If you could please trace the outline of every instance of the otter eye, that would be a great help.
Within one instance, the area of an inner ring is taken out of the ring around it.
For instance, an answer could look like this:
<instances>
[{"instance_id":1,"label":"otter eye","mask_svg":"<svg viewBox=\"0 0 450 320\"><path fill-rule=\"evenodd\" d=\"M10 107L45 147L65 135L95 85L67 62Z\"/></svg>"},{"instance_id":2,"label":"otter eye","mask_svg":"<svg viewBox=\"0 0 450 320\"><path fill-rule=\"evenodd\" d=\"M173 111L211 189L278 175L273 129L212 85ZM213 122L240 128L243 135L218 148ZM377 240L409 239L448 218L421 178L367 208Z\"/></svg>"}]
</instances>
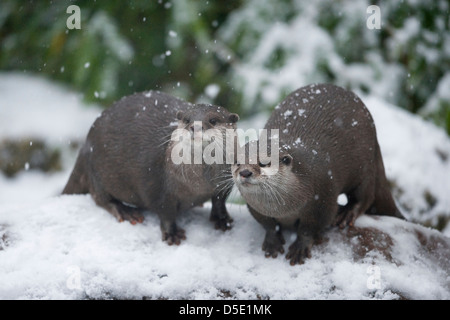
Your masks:
<instances>
[{"instance_id":1,"label":"otter eye","mask_svg":"<svg viewBox=\"0 0 450 320\"><path fill-rule=\"evenodd\" d=\"M287 156L285 156L281 159L282 163L284 163L285 165L289 165L291 162L291 157Z\"/></svg>"},{"instance_id":2,"label":"otter eye","mask_svg":"<svg viewBox=\"0 0 450 320\"><path fill-rule=\"evenodd\" d=\"M266 162L261 162L260 160L259 165L260 167L264 167L272 165L271 164L271 162L270 161Z\"/></svg>"},{"instance_id":3,"label":"otter eye","mask_svg":"<svg viewBox=\"0 0 450 320\"><path fill-rule=\"evenodd\" d=\"M209 123L212 125L216 125L218 121L217 119L213 118L209 120Z\"/></svg>"}]
</instances>

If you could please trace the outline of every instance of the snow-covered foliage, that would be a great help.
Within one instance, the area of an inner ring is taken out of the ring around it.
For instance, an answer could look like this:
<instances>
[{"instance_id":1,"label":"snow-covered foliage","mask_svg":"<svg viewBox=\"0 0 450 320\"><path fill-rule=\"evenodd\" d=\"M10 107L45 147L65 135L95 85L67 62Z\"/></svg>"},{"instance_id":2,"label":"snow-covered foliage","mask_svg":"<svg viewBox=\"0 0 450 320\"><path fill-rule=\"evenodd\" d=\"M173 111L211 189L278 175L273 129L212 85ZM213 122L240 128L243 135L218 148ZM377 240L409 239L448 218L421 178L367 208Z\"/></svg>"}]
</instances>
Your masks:
<instances>
[{"instance_id":1,"label":"snow-covered foliage","mask_svg":"<svg viewBox=\"0 0 450 320\"><path fill-rule=\"evenodd\" d=\"M327 0L311 1L286 1L248 0L239 10L233 11L219 30L219 38L232 48L236 55L232 71L237 90L242 90L244 105L252 111L273 106L288 93L301 86L314 82L331 82L357 91L374 95L403 108L429 116L445 127L450 118L450 100L448 96L448 82L450 63L450 36L448 20L450 9L448 1L398 1L379 3L381 24L381 29L368 29L366 22L370 15L367 11L372 1L331 1Z\"/></svg>"}]
</instances>

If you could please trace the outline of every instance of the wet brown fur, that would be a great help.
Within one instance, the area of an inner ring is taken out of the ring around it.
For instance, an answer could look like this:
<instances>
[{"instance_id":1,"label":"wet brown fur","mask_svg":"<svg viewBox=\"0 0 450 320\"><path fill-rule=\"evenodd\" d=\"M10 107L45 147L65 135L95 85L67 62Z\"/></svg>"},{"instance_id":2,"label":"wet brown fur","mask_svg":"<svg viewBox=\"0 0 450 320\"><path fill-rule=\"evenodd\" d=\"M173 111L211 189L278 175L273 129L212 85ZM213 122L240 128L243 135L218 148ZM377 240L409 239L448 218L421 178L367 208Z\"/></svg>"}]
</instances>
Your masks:
<instances>
[{"instance_id":1,"label":"wet brown fur","mask_svg":"<svg viewBox=\"0 0 450 320\"><path fill-rule=\"evenodd\" d=\"M342 227L353 223L358 216L363 213L393 216L403 218L392 197L386 177L373 119L362 101L354 93L330 84L319 84L303 87L293 92L275 108L265 127L267 129L279 129L280 145L280 172L273 177L268 177L265 184L283 174L283 178L263 188L241 184L247 180L256 182L260 177L260 166L246 164L232 167L233 177L253 216L266 229L266 237L262 246L267 256L276 257L279 252L284 253L283 245L285 241L281 232L282 227L295 228L298 237L290 247L286 257L290 260L291 264L303 263L305 258L310 256L310 249L313 243L320 240L323 233L331 225L336 224ZM337 197L343 193L347 195L348 203L345 207L338 208ZM292 159L288 165L281 162L287 153ZM278 189L278 195L269 197L265 194L274 189ZM248 178L242 177L243 170L248 170L244 175L252 174Z\"/></svg>"},{"instance_id":2,"label":"wet brown fur","mask_svg":"<svg viewBox=\"0 0 450 320\"><path fill-rule=\"evenodd\" d=\"M229 113L225 108L209 105L194 105L158 91L150 91L125 97L103 112L91 127L85 143L79 153L75 166L62 194L91 194L97 205L104 208L120 221L127 220L133 224L143 221L143 211L156 212L161 222L162 238L170 244L179 244L185 237L184 230L177 226L175 220L179 215L195 206L203 204L205 201L212 200L212 209L210 218L217 228L224 230L231 228L232 218L228 215L225 205L225 201L231 189L230 185L223 185L230 175L229 165L181 164L176 166L171 159L171 149L174 142L170 141L172 132L178 127L189 129L195 121L201 121L204 130L215 126L208 121L213 118L217 121L216 127L235 129L238 115Z\"/></svg>"}]
</instances>

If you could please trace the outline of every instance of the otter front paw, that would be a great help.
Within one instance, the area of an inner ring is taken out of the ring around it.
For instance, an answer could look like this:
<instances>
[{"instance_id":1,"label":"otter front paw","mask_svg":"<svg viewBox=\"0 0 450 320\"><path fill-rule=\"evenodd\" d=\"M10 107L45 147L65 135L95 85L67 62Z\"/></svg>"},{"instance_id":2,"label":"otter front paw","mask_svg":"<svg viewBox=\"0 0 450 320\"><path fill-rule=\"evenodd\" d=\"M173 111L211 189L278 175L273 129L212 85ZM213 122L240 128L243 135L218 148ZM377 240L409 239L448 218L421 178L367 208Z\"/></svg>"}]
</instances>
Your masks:
<instances>
[{"instance_id":1,"label":"otter front paw","mask_svg":"<svg viewBox=\"0 0 450 320\"><path fill-rule=\"evenodd\" d=\"M311 258L311 248L313 244L313 243L312 239L304 239L306 238L301 239L298 237L289 247L288 254L287 252L286 259L290 261L290 265L303 264L306 257L307 258Z\"/></svg>"},{"instance_id":2,"label":"otter front paw","mask_svg":"<svg viewBox=\"0 0 450 320\"><path fill-rule=\"evenodd\" d=\"M175 225L170 231L162 231L162 239L163 241L167 241L168 245L174 245L172 244L179 245L181 242L181 240L185 240L186 238L184 229L180 228Z\"/></svg>"},{"instance_id":3,"label":"otter front paw","mask_svg":"<svg viewBox=\"0 0 450 320\"><path fill-rule=\"evenodd\" d=\"M278 253L284 254L284 250L283 246L285 243L284 237L280 231L267 231L266 234L262 247L262 250L265 251L265 257L267 258L271 257L274 258L278 257Z\"/></svg>"},{"instance_id":4,"label":"otter front paw","mask_svg":"<svg viewBox=\"0 0 450 320\"><path fill-rule=\"evenodd\" d=\"M233 220L226 211L225 214L219 214L212 212L210 218L210 222L211 220L214 224L215 229L225 231L232 229L233 224Z\"/></svg>"}]
</instances>

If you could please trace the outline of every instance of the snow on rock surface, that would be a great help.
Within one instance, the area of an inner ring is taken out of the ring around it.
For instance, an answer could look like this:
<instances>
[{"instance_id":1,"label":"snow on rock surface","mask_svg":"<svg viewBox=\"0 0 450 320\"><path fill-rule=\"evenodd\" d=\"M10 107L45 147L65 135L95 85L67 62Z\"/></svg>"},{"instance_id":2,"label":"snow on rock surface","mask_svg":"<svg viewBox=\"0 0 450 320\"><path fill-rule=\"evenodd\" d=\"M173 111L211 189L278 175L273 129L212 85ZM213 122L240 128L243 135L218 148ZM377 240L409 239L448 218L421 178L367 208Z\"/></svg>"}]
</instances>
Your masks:
<instances>
[{"instance_id":1,"label":"snow on rock surface","mask_svg":"<svg viewBox=\"0 0 450 320\"><path fill-rule=\"evenodd\" d=\"M126 223L119 223L106 211L97 207L89 196L60 196L26 205L3 206L0 210L0 232L7 241L0 252L0 299L46 299L125 298L129 299L160 298L218 299L226 295L240 299L363 299L367 298L388 299L450 299L450 240L437 231L389 217L359 217L355 228L341 230L333 229L327 233L328 241L313 248L312 257L303 265L293 267L281 256L276 259L266 259L261 248L265 233L243 206L233 205L229 207L236 224L230 232L216 231L208 220L209 208L195 209L180 220L180 226L186 229L187 239L179 246L169 246L161 241L158 218L152 214L147 215L144 223L136 226ZM285 233L288 243L291 237Z\"/></svg>"},{"instance_id":2,"label":"snow on rock surface","mask_svg":"<svg viewBox=\"0 0 450 320\"><path fill-rule=\"evenodd\" d=\"M449 227L442 233L413 223L387 217L360 216L355 227L342 230L333 228L326 235L328 240L313 248L311 257L304 265L292 267L281 255L276 259L265 259L261 246L265 232L248 212L245 206L228 203L229 212L235 221L233 229L224 233L215 229L208 220L210 204L193 210L179 219L179 226L186 229L187 239L179 246L169 246L162 241L157 216L148 212L143 224L118 223L108 212L96 206L90 196L58 196L72 169L75 154L66 155L62 173L45 174L34 170L22 172L12 179L0 175L0 299L10 299L163 298L219 299L228 297L244 299L450 299L450 260ZM411 205L410 218L421 221L424 210L430 219L443 212L448 214L449 172L450 139L435 126L371 96L362 97L374 117L388 177L396 182L399 203ZM19 137L37 133L44 139L64 143L75 134L83 138L99 112L86 108L69 92L39 78L4 74L0 74L0 139L13 135ZM261 128L267 115L258 115L256 121L249 120L239 125ZM291 233L285 232L285 251L295 236ZM426 190L434 197L433 206L422 197Z\"/></svg>"}]
</instances>

